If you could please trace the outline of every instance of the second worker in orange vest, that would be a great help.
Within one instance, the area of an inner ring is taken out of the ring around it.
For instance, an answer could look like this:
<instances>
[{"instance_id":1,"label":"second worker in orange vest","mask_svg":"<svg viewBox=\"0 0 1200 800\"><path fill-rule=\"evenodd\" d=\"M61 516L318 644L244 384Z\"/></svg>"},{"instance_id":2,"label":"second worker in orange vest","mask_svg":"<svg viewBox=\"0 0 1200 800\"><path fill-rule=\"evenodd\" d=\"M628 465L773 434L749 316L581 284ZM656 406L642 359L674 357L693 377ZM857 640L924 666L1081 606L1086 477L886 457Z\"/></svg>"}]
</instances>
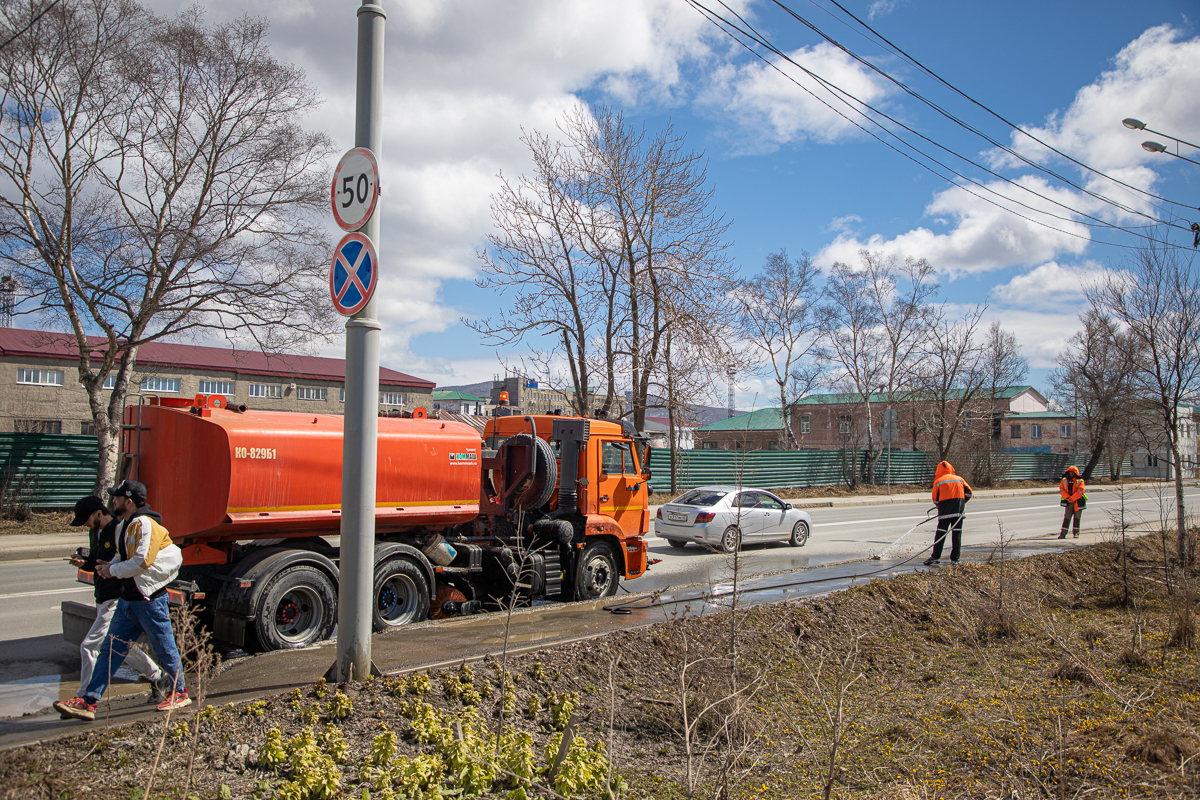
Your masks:
<instances>
[{"instance_id":1,"label":"second worker in orange vest","mask_svg":"<svg viewBox=\"0 0 1200 800\"><path fill-rule=\"evenodd\" d=\"M950 557L951 563L955 564L959 562L961 551L962 528L966 502L972 497L972 489L962 477L955 474L953 467L948 461L941 461L936 468L932 492L932 498L938 509L938 526L931 557L923 562L927 566L935 566L939 564L947 532L951 534L952 543Z\"/></svg>"}]
</instances>

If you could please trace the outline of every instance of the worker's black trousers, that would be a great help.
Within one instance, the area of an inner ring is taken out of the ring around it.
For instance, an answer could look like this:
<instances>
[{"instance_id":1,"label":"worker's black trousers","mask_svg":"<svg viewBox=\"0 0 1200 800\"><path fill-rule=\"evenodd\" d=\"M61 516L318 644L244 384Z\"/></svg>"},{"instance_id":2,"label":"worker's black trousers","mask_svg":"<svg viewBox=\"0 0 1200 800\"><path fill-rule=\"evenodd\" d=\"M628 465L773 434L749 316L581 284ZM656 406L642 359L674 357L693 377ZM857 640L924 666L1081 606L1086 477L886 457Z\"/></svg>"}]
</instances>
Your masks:
<instances>
[{"instance_id":1,"label":"worker's black trousers","mask_svg":"<svg viewBox=\"0 0 1200 800\"><path fill-rule=\"evenodd\" d=\"M935 540L931 555L932 559L940 559L942 554L947 532L951 534L951 550L950 557L953 562L959 560L961 552L962 529L964 516L965 501L959 499L942 501L938 503L939 518Z\"/></svg>"},{"instance_id":2,"label":"worker's black trousers","mask_svg":"<svg viewBox=\"0 0 1200 800\"><path fill-rule=\"evenodd\" d=\"M1073 532L1077 537L1080 531L1082 509L1077 508L1075 503L1069 503L1066 508L1062 525L1060 535L1065 537L1073 520Z\"/></svg>"}]
</instances>

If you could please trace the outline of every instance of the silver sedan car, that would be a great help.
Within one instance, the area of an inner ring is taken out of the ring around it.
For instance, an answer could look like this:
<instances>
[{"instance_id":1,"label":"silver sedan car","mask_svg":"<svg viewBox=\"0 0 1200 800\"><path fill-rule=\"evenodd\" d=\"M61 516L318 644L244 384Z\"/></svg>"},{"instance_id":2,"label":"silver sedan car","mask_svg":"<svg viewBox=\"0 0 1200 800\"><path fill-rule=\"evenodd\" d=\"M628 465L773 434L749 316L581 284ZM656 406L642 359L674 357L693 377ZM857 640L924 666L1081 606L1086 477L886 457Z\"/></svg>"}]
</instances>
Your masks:
<instances>
[{"instance_id":1,"label":"silver sedan car","mask_svg":"<svg viewBox=\"0 0 1200 800\"><path fill-rule=\"evenodd\" d=\"M810 535L812 524L809 514L793 507L773 494L761 489L727 486L707 486L693 489L664 505L657 512L655 526L656 536L667 540L672 547L681 548L692 542L730 553L741 545L773 541L787 541L793 546L803 546Z\"/></svg>"}]
</instances>

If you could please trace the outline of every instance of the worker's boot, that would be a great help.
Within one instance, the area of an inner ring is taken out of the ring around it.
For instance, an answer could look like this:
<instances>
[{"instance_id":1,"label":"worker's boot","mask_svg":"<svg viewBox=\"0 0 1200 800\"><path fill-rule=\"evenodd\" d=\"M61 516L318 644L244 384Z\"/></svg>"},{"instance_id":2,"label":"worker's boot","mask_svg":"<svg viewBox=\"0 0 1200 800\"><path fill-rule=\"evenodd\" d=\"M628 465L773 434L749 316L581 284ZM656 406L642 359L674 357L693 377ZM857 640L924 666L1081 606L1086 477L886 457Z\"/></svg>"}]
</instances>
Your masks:
<instances>
[{"instance_id":1,"label":"worker's boot","mask_svg":"<svg viewBox=\"0 0 1200 800\"><path fill-rule=\"evenodd\" d=\"M1067 530L1063 529L1058 537L1058 539L1065 539L1067 536Z\"/></svg>"}]
</instances>

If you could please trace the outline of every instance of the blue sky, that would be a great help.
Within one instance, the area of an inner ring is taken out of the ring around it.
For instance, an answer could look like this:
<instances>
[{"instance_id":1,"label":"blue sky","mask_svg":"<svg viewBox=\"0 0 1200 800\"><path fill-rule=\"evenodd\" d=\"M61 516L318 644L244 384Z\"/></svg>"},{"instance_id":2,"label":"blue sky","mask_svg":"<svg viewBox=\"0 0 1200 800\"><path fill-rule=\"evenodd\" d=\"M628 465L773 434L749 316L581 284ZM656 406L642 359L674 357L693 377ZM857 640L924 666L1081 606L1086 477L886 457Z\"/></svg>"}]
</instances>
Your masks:
<instances>
[{"instance_id":1,"label":"blue sky","mask_svg":"<svg viewBox=\"0 0 1200 800\"><path fill-rule=\"evenodd\" d=\"M512 176L529 165L517 139L523 127L547 131L573 102L606 103L655 128L671 120L692 147L707 153L716 209L730 220L731 255L744 275L755 273L771 250L808 251L824 263L851 258L859 246L931 260L941 273L943 299L955 304L991 302L990 316L1016 332L1034 366L1031 381L1043 387L1055 352L1075 328L1084 282L1119 264L1129 251L1051 232L949 190L945 182L833 118L730 41L683 0L404 0L382 0L388 12L382 263L383 364L449 385L483 380L502 370L497 354L457 320L487 313L504 300L474 288L477 250L489 229L488 202L500 171ZM1122 129L1120 119L1130 115L1184 139L1200 141L1200 10L1194 2L1009 2L1002 4L849 0L842 3L892 41L977 100L1022 126L1035 127L1073 157L1172 199L1200 205L1200 167L1138 148L1147 135ZM302 65L327 100L312 122L348 148L352 141L354 18L350 3L329 0L214 2L207 5L214 20L246 10L270 18L275 52ZM1000 159L989 147L849 61L767 1L728 0L780 49L874 102L921 133L964 154L985 158L1007 176L1029 181L1032 171ZM903 79L1004 142L1016 142L1008 130L849 28L829 0L793 0L788 4L883 70ZM1060 186L1048 189L1064 202L1123 226L1135 223ZM739 385L739 405L749 406L763 390L762 380L748 375ZM1103 236L1125 246L1135 241L1126 233ZM323 349L329 355L340 353L341 338ZM163 12L180 4L157 0ZM1081 173L1058 162L1077 181Z\"/></svg>"}]
</instances>

